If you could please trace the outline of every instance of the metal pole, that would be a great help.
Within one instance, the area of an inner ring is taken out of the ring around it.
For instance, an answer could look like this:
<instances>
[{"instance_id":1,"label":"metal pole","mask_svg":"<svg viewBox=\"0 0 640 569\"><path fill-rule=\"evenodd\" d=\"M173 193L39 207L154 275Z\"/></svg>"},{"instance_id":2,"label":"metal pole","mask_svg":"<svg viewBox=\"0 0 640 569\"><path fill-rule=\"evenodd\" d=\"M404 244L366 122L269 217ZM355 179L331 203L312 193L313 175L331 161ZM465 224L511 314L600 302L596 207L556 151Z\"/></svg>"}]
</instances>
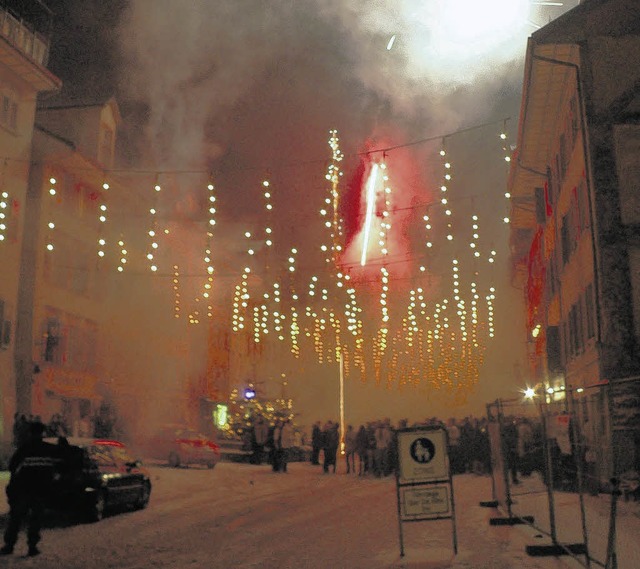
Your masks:
<instances>
[{"instance_id":1,"label":"metal pole","mask_svg":"<svg viewBox=\"0 0 640 569\"><path fill-rule=\"evenodd\" d=\"M341 454L344 454L345 450L345 420L344 397L344 375L343 354L341 348L339 356L339 385L340 389L339 394L339 402L340 424L340 444Z\"/></svg>"},{"instance_id":2,"label":"metal pole","mask_svg":"<svg viewBox=\"0 0 640 569\"><path fill-rule=\"evenodd\" d=\"M548 415L543 412L542 401L540 404L540 411L543 434L543 449L546 463L547 481L547 489L549 509L550 533L553 543L557 545L557 539L555 517L555 508L553 491L554 475L552 462L551 458L546 419ZM543 392L543 396L546 403L547 394Z\"/></svg>"},{"instance_id":3,"label":"metal pole","mask_svg":"<svg viewBox=\"0 0 640 569\"><path fill-rule=\"evenodd\" d=\"M612 490L611 491L611 506L607 548L606 569L617 569L616 538L617 506L617 501L620 494L618 472L618 459L614 445L613 393L613 385L609 383L605 391L607 398L607 403L609 419L609 442L611 450L612 467L613 471L611 481Z\"/></svg>"},{"instance_id":4,"label":"metal pole","mask_svg":"<svg viewBox=\"0 0 640 569\"><path fill-rule=\"evenodd\" d=\"M452 524L453 534L452 532L453 543L454 555L457 555L458 550L457 531L456 525L455 504L453 482L452 474L451 469L451 464L448 460L449 469L448 476L449 480L449 484L451 496L451 514ZM448 431L444 428L444 432L446 444L445 443L446 448L450 448L449 445L449 440Z\"/></svg>"},{"instance_id":5,"label":"metal pole","mask_svg":"<svg viewBox=\"0 0 640 569\"><path fill-rule=\"evenodd\" d=\"M577 425L577 409L574 397L573 390L569 390L569 399L568 399L570 411L570 419L574 445L573 453L576 461L577 479L583 538L585 548L586 566L588 569L591 567L588 543L588 534L586 516L586 512L584 500L584 495L582 451L583 447L583 437L579 435Z\"/></svg>"},{"instance_id":6,"label":"metal pole","mask_svg":"<svg viewBox=\"0 0 640 569\"><path fill-rule=\"evenodd\" d=\"M400 478L400 469L398 466L395 473L396 482L397 506L397 511L399 528L400 556L404 558L404 551L403 532L401 511L400 500L400 486L399 482ZM395 448L399 449L399 439L397 431L395 434ZM398 455L396 462L399 466L399 457ZM399 452L397 449L395 452Z\"/></svg>"},{"instance_id":7,"label":"metal pole","mask_svg":"<svg viewBox=\"0 0 640 569\"><path fill-rule=\"evenodd\" d=\"M496 458L492 453L490 462L491 470L491 476L492 496L492 500L496 501L498 500L496 492L495 474ZM489 430L489 425L491 422L491 417L490 406L494 404L486 404L487 412L487 431ZM490 434L487 432L487 436Z\"/></svg>"},{"instance_id":8,"label":"metal pole","mask_svg":"<svg viewBox=\"0 0 640 569\"><path fill-rule=\"evenodd\" d=\"M620 494L619 485L619 480L615 477L611 479L612 490L611 493L611 499L610 520L607 544L607 549L605 569L617 569L616 536L617 502Z\"/></svg>"},{"instance_id":9,"label":"metal pole","mask_svg":"<svg viewBox=\"0 0 640 569\"><path fill-rule=\"evenodd\" d=\"M500 450L502 457L503 475L505 486L505 496L508 518L511 520L513 516L511 507L512 503L511 492L511 488L509 480L509 475L508 452L506 452L503 433L504 429L504 420L502 399L497 399L498 407L498 418L500 446Z\"/></svg>"}]
</instances>

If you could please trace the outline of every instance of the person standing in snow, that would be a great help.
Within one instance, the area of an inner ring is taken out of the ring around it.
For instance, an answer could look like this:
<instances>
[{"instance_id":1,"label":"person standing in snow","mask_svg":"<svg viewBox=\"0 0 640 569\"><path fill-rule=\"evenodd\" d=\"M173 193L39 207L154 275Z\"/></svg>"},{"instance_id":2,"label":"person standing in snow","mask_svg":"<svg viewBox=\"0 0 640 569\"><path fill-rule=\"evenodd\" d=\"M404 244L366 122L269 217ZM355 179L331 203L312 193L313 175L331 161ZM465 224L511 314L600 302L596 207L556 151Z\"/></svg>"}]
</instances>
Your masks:
<instances>
[{"instance_id":1,"label":"person standing in snow","mask_svg":"<svg viewBox=\"0 0 640 569\"><path fill-rule=\"evenodd\" d=\"M356 453L359 459L358 472L359 477L365 474L366 468L367 457L368 437L366 429L364 425L360 425L356 437Z\"/></svg>"},{"instance_id":2,"label":"person standing in snow","mask_svg":"<svg viewBox=\"0 0 640 569\"><path fill-rule=\"evenodd\" d=\"M334 474L336 473L337 454L339 445L339 425L329 420L326 426L325 424L324 441L324 458L323 469L325 473L328 473L331 467Z\"/></svg>"},{"instance_id":3,"label":"person standing in snow","mask_svg":"<svg viewBox=\"0 0 640 569\"><path fill-rule=\"evenodd\" d=\"M267 424L262 416L258 416L253 424L251 440L252 451L251 462L254 464L260 465L262 462L265 444L267 443L269 433L269 429Z\"/></svg>"},{"instance_id":4,"label":"person standing in snow","mask_svg":"<svg viewBox=\"0 0 640 569\"><path fill-rule=\"evenodd\" d=\"M320 465L319 458L319 454L322 447L322 433L321 422L317 421L312 428L311 442L312 446L311 459L311 464L316 465Z\"/></svg>"},{"instance_id":5,"label":"person standing in snow","mask_svg":"<svg viewBox=\"0 0 640 569\"><path fill-rule=\"evenodd\" d=\"M283 472L287 472L287 465L289 461L291 449L294 444L294 432L292 424L288 418L284 418L274 432L274 439L276 446L276 452L278 455L277 464L278 462L278 471Z\"/></svg>"},{"instance_id":6,"label":"person standing in snow","mask_svg":"<svg viewBox=\"0 0 640 569\"><path fill-rule=\"evenodd\" d=\"M356 439L357 435L352 425L348 425L347 430L345 434L345 456L346 460L347 474L351 473L355 473L355 465L356 443Z\"/></svg>"},{"instance_id":7,"label":"person standing in snow","mask_svg":"<svg viewBox=\"0 0 640 569\"><path fill-rule=\"evenodd\" d=\"M375 472L376 476L387 476L389 472L389 456L388 454L392 436L390 426L390 422L387 418L385 421L380 422L375 432Z\"/></svg>"},{"instance_id":8,"label":"person standing in snow","mask_svg":"<svg viewBox=\"0 0 640 569\"><path fill-rule=\"evenodd\" d=\"M6 492L10 509L8 522L4 534L4 545L0 550L0 554L5 555L12 554L17 541L22 522L27 519L27 531L28 556L37 556L40 552L38 547L41 537L42 518L47 500L51 497L59 460L57 447L42 440L45 429L44 423L35 421L29 424L28 438L14 453L9 463L10 477Z\"/></svg>"}]
</instances>

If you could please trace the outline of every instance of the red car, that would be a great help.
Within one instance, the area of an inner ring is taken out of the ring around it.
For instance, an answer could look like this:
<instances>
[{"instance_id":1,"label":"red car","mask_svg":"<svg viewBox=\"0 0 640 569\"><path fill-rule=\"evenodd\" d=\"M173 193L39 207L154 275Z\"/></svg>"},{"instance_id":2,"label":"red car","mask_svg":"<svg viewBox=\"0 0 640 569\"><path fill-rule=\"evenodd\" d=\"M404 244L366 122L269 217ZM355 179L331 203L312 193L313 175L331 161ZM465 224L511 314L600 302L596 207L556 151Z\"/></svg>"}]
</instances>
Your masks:
<instances>
[{"instance_id":1,"label":"red car","mask_svg":"<svg viewBox=\"0 0 640 569\"><path fill-rule=\"evenodd\" d=\"M202 434L188 427L182 426L165 426L157 434L151 438L145 449L145 453L150 458L166 460L171 467L187 466L194 464L205 465L212 470L220 460L220 446Z\"/></svg>"}]
</instances>

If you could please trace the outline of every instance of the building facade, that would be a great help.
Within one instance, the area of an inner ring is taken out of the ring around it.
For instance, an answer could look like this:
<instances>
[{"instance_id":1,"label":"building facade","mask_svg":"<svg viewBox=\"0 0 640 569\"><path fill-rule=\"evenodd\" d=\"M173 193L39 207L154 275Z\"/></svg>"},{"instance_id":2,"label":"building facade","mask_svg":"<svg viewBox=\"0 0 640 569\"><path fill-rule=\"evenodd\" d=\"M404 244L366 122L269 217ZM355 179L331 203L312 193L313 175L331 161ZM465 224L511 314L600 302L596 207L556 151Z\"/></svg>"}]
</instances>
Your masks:
<instances>
[{"instance_id":1,"label":"building facade","mask_svg":"<svg viewBox=\"0 0 640 569\"><path fill-rule=\"evenodd\" d=\"M640 306L640 106L640 5L632 0L588 0L531 36L527 50L518 139L509 180L512 209L511 247L514 279L523 289L526 303L531 382L542 387L547 397L560 402L567 390L583 402L575 419L590 426L591 434L599 441L600 477L605 478L615 463L616 472L638 468L640 436ZM613 456L611 448L627 448L627 452ZM614 385L618 396L601 388Z\"/></svg>"},{"instance_id":2,"label":"building facade","mask_svg":"<svg viewBox=\"0 0 640 569\"><path fill-rule=\"evenodd\" d=\"M0 397L2 401L0 408L0 443L3 448L10 443L14 414L18 409L16 395L14 356L22 248L25 225L26 197L31 156L34 119L38 94L59 90L62 82L46 69L50 42L51 14L44 4L35 1L21 4L0 2L0 293ZM27 367L32 367L32 362L26 362Z\"/></svg>"},{"instance_id":3,"label":"building facade","mask_svg":"<svg viewBox=\"0 0 640 569\"><path fill-rule=\"evenodd\" d=\"M183 422L198 426L213 421L210 406L228 397L228 341L219 318L214 318L212 296L215 292L211 259L214 191L208 171L173 172L149 159L147 168L118 168L118 129L122 121L115 98L85 101L69 98L61 89L61 82L46 69L52 15L39 0L0 3L0 398L0 463L11 450L14 414L34 415L46 422L59 415L69 434L81 434L88 422L106 421L115 426L114 434L126 439L150 431L162 422ZM27 15L15 11L13 5L23 6Z\"/></svg>"}]
</instances>

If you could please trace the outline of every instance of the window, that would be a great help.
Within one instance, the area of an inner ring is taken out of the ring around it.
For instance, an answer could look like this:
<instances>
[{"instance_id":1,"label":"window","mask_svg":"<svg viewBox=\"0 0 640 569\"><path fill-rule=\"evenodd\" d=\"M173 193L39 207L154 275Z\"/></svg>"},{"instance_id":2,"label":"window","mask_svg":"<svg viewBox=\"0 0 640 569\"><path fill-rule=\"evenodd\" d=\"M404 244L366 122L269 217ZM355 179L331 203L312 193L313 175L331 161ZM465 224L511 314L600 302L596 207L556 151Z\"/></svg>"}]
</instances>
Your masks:
<instances>
[{"instance_id":1,"label":"window","mask_svg":"<svg viewBox=\"0 0 640 569\"><path fill-rule=\"evenodd\" d=\"M62 232L56 232L55 238L53 242L54 250L45 255L45 273L47 281L57 287L82 295L88 295L91 272L92 261L95 265L95 251L92 245L72 238Z\"/></svg>"},{"instance_id":2,"label":"window","mask_svg":"<svg viewBox=\"0 0 640 569\"><path fill-rule=\"evenodd\" d=\"M593 284L589 284L586 289L584 294L585 304L585 325L587 339L592 339L595 335L595 317L594 294Z\"/></svg>"},{"instance_id":3,"label":"window","mask_svg":"<svg viewBox=\"0 0 640 569\"><path fill-rule=\"evenodd\" d=\"M114 134L112 129L106 125L102 125L100 129L100 139L98 153L98 160L104 165L111 166L112 160L113 148Z\"/></svg>"},{"instance_id":4,"label":"window","mask_svg":"<svg viewBox=\"0 0 640 569\"><path fill-rule=\"evenodd\" d=\"M542 225L546 223L547 211L546 205L545 188L543 187L537 187L534 189L535 193L535 197L536 219L537 223Z\"/></svg>"},{"instance_id":5,"label":"window","mask_svg":"<svg viewBox=\"0 0 640 569\"><path fill-rule=\"evenodd\" d=\"M9 316L7 313L8 312L6 304L4 300L0 299L0 347L5 348L10 344L11 340L11 321L4 319Z\"/></svg>"},{"instance_id":6,"label":"window","mask_svg":"<svg viewBox=\"0 0 640 569\"><path fill-rule=\"evenodd\" d=\"M0 125L13 131L17 131L18 117L18 104L17 99L12 95L7 93L3 93L0 102Z\"/></svg>"},{"instance_id":7,"label":"window","mask_svg":"<svg viewBox=\"0 0 640 569\"><path fill-rule=\"evenodd\" d=\"M561 233L561 237L562 257L563 265L567 263L569 259L571 253L570 242L570 226L568 218L569 218L568 214L562 217Z\"/></svg>"},{"instance_id":8,"label":"window","mask_svg":"<svg viewBox=\"0 0 640 569\"><path fill-rule=\"evenodd\" d=\"M94 321L82 319L66 313L55 312L50 308L50 314L54 312L55 316L49 316L44 324L43 339L44 361L77 371L90 373L95 371L97 357L96 356L98 340L98 327Z\"/></svg>"},{"instance_id":9,"label":"window","mask_svg":"<svg viewBox=\"0 0 640 569\"><path fill-rule=\"evenodd\" d=\"M569 209L566 214L562 217L561 234L562 258L564 265L568 262L571 256L578 246L578 241L582 230L579 209L579 204L576 196L577 190L574 188L574 195L571 200Z\"/></svg>"},{"instance_id":10,"label":"window","mask_svg":"<svg viewBox=\"0 0 640 569\"><path fill-rule=\"evenodd\" d=\"M568 317L568 344L569 355L573 357L578 355L584 351L584 340L581 301L571 306Z\"/></svg>"},{"instance_id":11,"label":"window","mask_svg":"<svg viewBox=\"0 0 640 569\"><path fill-rule=\"evenodd\" d=\"M52 317L47 319L44 336L44 361L52 363L60 363L61 360L60 355L60 349L61 331L60 324L57 318Z\"/></svg>"},{"instance_id":12,"label":"window","mask_svg":"<svg viewBox=\"0 0 640 569\"><path fill-rule=\"evenodd\" d=\"M547 289L550 297L554 296L557 291L556 278L557 280L556 257L556 250L554 249L551 253L548 261L547 272Z\"/></svg>"},{"instance_id":13,"label":"window","mask_svg":"<svg viewBox=\"0 0 640 569\"><path fill-rule=\"evenodd\" d=\"M555 205L557 200L558 191L557 178L552 168L548 167L547 170L547 197L546 195L547 202L547 215L551 215L552 209Z\"/></svg>"},{"instance_id":14,"label":"window","mask_svg":"<svg viewBox=\"0 0 640 569\"><path fill-rule=\"evenodd\" d=\"M559 172L559 177L562 181L566 174L569 157L567 151L567 146L565 133L560 135L559 146L558 164Z\"/></svg>"},{"instance_id":15,"label":"window","mask_svg":"<svg viewBox=\"0 0 640 569\"><path fill-rule=\"evenodd\" d=\"M97 327L93 322L76 318L69 315L67 318L66 339L66 348L64 358L65 365L72 369L85 372L92 372L95 368L96 363Z\"/></svg>"},{"instance_id":16,"label":"window","mask_svg":"<svg viewBox=\"0 0 640 569\"><path fill-rule=\"evenodd\" d=\"M589 202L588 190L586 181L583 177L576 191L577 203L578 210L579 224L582 230L590 227Z\"/></svg>"},{"instance_id":17,"label":"window","mask_svg":"<svg viewBox=\"0 0 640 569\"><path fill-rule=\"evenodd\" d=\"M570 110L571 132L571 146L573 147L577 141L579 130L579 118L578 111L577 96L574 96L570 102Z\"/></svg>"}]
</instances>

